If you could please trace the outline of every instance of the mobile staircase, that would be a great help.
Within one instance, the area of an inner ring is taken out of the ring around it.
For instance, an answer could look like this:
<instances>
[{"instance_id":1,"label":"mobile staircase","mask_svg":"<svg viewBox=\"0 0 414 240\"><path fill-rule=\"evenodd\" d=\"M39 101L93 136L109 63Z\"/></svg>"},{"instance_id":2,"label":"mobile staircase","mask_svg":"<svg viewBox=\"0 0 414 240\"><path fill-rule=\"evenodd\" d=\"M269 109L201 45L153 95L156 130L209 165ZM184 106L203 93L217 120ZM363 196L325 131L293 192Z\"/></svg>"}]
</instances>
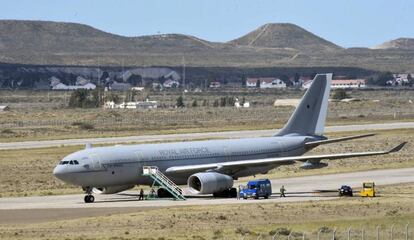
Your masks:
<instances>
[{"instance_id":1,"label":"mobile staircase","mask_svg":"<svg viewBox=\"0 0 414 240\"><path fill-rule=\"evenodd\" d=\"M182 193L182 190L172 181L160 171L159 171L158 167L154 166L143 166L143 176L147 176L151 177L154 181L154 185L156 183L160 186L166 189L175 199L176 200L186 200Z\"/></svg>"}]
</instances>

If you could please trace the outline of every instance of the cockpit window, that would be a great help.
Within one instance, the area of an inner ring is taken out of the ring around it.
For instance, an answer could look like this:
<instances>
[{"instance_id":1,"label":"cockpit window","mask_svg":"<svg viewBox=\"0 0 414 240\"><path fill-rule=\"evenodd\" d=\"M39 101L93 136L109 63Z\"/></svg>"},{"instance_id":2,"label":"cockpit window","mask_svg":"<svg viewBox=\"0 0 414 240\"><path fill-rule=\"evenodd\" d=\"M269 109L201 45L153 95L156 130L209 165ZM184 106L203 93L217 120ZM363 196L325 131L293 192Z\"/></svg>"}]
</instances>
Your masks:
<instances>
[{"instance_id":1,"label":"cockpit window","mask_svg":"<svg viewBox=\"0 0 414 240\"><path fill-rule=\"evenodd\" d=\"M60 161L59 165L68 165L66 164L75 165L79 165L79 162L76 160L72 160L70 161Z\"/></svg>"}]
</instances>

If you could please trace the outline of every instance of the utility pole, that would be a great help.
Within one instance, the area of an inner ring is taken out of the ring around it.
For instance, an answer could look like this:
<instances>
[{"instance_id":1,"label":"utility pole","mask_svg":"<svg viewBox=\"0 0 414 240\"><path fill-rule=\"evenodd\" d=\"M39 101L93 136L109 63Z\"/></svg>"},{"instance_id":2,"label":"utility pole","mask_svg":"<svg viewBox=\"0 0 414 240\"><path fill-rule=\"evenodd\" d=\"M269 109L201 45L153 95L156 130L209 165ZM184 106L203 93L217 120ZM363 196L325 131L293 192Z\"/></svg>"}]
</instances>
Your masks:
<instances>
[{"instance_id":1,"label":"utility pole","mask_svg":"<svg viewBox=\"0 0 414 240\"><path fill-rule=\"evenodd\" d=\"M98 62L97 67L97 84L101 85L100 84L100 76L99 78L100 72L100 67L99 69L100 65L99 60L100 60L98 56L97 60L97 64Z\"/></svg>"},{"instance_id":2,"label":"utility pole","mask_svg":"<svg viewBox=\"0 0 414 240\"><path fill-rule=\"evenodd\" d=\"M182 69L183 83L183 87L184 91L186 89L185 82L186 79L184 78L186 78L185 73L186 75L185 68L185 58L183 55L182 60L182 67L183 65Z\"/></svg>"}]
</instances>

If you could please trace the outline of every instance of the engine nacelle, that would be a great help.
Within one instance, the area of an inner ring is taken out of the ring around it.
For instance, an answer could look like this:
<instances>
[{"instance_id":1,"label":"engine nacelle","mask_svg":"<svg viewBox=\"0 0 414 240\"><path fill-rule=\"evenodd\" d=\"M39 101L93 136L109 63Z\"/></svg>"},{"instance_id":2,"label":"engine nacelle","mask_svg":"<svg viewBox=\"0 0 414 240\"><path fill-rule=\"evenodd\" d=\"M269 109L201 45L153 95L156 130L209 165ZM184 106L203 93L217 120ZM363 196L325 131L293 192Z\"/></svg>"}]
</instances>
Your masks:
<instances>
[{"instance_id":1,"label":"engine nacelle","mask_svg":"<svg viewBox=\"0 0 414 240\"><path fill-rule=\"evenodd\" d=\"M213 172L204 172L202 173L198 173L191 175L188 179L188 186L190 191L195 194L210 194L227 190L233 186L233 177L224 174Z\"/></svg>"},{"instance_id":2,"label":"engine nacelle","mask_svg":"<svg viewBox=\"0 0 414 240\"><path fill-rule=\"evenodd\" d=\"M307 161L302 164L301 164L300 168L305 169L317 169L322 168L328 166L328 164L326 163L322 163L318 161L317 163L316 161L314 162Z\"/></svg>"},{"instance_id":3,"label":"engine nacelle","mask_svg":"<svg viewBox=\"0 0 414 240\"><path fill-rule=\"evenodd\" d=\"M128 190L133 188L135 186L133 185L123 185L119 186L112 186L106 187L94 188L92 189L93 193L100 194L112 194Z\"/></svg>"}]
</instances>

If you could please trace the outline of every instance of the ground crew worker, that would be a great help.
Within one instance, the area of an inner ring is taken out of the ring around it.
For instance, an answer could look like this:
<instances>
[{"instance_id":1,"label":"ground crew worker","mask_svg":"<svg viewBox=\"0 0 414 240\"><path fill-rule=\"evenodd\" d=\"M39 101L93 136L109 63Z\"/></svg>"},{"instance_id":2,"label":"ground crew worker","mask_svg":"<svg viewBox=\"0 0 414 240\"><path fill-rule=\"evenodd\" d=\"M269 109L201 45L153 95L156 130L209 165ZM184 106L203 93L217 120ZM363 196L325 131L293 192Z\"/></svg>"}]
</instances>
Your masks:
<instances>
[{"instance_id":1,"label":"ground crew worker","mask_svg":"<svg viewBox=\"0 0 414 240\"><path fill-rule=\"evenodd\" d=\"M285 195L285 191L286 191L285 187L282 185L280 189L280 197L287 197Z\"/></svg>"},{"instance_id":2,"label":"ground crew worker","mask_svg":"<svg viewBox=\"0 0 414 240\"><path fill-rule=\"evenodd\" d=\"M152 198L155 198L156 194L155 196L155 192L154 188L151 188L150 195Z\"/></svg>"},{"instance_id":3,"label":"ground crew worker","mask_svg":"<svg viewBox=\"0 0 414 240\"><path fill-rule=\"evenodd\" d=\"M139 195L139 199L137 200L144 200L144 191L141 187Z\"/></svg>"},{"instance_id":4,"label":"ground crew worker","mask_svg":"<svg viewBox=\"0 0 414 240\"><path fill-rule=\"evenodd\" d=\"M237 189L237 200L240 200L240 191L241 189L240 184Z\"/></svg>"}]
</instances>

